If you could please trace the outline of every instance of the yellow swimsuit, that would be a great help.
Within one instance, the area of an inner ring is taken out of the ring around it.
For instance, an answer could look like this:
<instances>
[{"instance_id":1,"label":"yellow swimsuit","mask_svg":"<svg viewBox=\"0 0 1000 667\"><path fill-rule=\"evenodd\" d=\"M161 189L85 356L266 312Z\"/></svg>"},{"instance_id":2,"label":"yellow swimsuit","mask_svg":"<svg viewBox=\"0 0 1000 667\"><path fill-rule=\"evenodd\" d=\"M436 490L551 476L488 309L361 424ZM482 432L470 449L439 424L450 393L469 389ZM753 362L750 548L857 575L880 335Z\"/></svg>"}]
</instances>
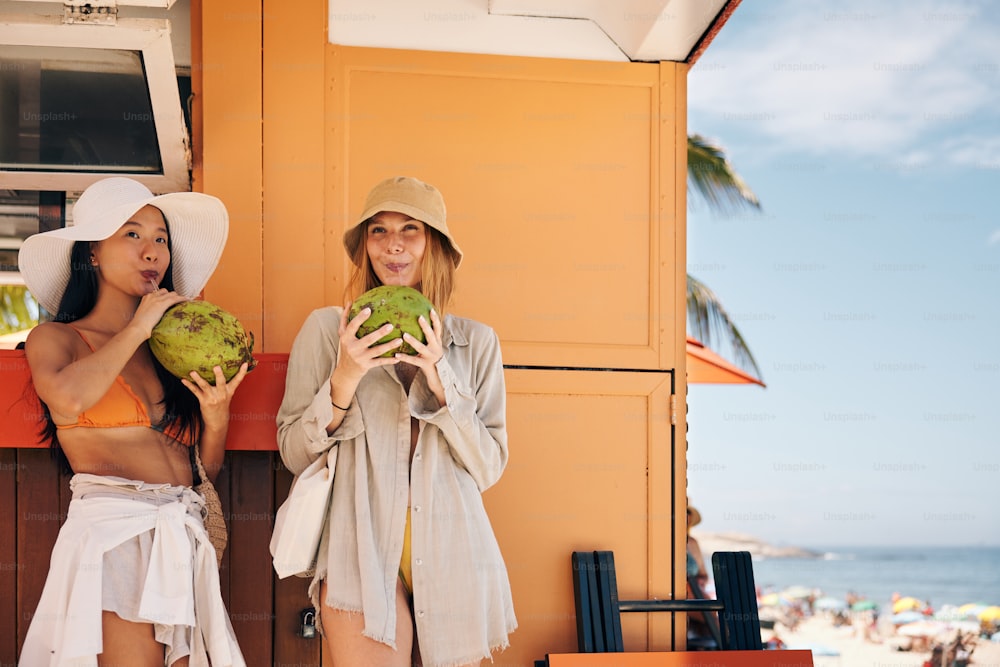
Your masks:
<instances>
[{"instance_id":1,"label":"yellow swimsuit","mask_svg":"<svg viewBox=\"0 0 1000 667\"><path fill-rule=\"evenodd\" d=\"M412 596L412 575L411 552L411 536L410 513L410 507L407 507L406 522L404 536L402 555L399 570L399 575L408 595Z\"/></svg>"},{"instance_id":2,"label":"yellow swimsuit","mask_svg":"<svg viewBox=\"0 0 1000 667\"><path fill-rule=\"evenodd\" d=\"M402 553L399 569L399 576L408 595L412 598L412 570L411 547L411 511L408 505L407 510ZM411 464L419 433L419 426L414 418L411 417L411 447L410 456ZM407 383L407 391L410 384Z\"/></svg>"}]
</instances>

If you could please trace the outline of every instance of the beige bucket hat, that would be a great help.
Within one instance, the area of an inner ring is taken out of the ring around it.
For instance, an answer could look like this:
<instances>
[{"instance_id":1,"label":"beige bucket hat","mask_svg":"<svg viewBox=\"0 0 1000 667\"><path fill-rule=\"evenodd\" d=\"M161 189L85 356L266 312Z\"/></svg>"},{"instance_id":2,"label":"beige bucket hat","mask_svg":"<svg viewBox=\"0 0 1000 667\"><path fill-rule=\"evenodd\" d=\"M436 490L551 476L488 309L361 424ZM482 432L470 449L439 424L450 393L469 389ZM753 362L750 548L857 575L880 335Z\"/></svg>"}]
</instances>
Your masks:
<instances>
[{"instance_id":1,"label":"beige bucket hat","mask_svg":"<svg viewBox=\"0 0 1000 667\"><path fill-rule=\"evenodd\" d=\"M70 258L73 245L78 241L99 241L109 238L137 211L149 204L161 210L169 227L172 272L175 292L193 298L201 292L220 260L228 235L228 213L223 203L215 197L203 193L179 192L156 196L144 185L132 179L121 177L112 177L95 182L84 191L72 208L74 225L30 236L23 243L18 256L19 267L29 291L48 312L56 314L70 277Z\"/></svg>"},{"instance_id":2,"label":"beige bucket hat","mask_svg":"<svg viewBox=\"0 0 1000 667\"><path fill-rule=\"evenodd\" d=\"M364 223L379 212L390 211L401 213L432 227L446 237L453 251L452 257L455 268L460 265L463 254L448 228L446 220L446 210L444 200L441 194L435 187L416 178L404 176L396 176L384 180L373 187L366 197L363 213L359 217L354 225L343 234L343 242L349 256L353 258L364 237Z\"/></svg>"}]
</instances>

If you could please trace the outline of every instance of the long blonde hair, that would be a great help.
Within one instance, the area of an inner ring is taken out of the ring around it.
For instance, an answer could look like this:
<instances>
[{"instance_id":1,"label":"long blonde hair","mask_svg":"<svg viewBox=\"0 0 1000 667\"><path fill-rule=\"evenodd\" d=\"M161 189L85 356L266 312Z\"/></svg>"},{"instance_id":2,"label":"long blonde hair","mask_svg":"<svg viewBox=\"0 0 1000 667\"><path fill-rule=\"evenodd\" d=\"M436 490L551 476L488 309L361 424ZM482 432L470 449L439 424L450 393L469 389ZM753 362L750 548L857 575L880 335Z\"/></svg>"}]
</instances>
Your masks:
<instances>
[{"instance_id":1,"label":"long blonde hair","mask_svg":"<svg viewBox=\"0 0 1000 667\"><path fill-rule=\"evenodd\" d=\"M420 291L433 305L439 316L443 319L454 289L455 253L446 237L430 225L424 224L427 241L421 264L421 278ZM365 292L382 284L375 273L368 256L366 242L369 219L359 224L362 229L362 237L352 258L352 269L345 290L345 301L352 301Z\"/></svg>"}]
</instances>

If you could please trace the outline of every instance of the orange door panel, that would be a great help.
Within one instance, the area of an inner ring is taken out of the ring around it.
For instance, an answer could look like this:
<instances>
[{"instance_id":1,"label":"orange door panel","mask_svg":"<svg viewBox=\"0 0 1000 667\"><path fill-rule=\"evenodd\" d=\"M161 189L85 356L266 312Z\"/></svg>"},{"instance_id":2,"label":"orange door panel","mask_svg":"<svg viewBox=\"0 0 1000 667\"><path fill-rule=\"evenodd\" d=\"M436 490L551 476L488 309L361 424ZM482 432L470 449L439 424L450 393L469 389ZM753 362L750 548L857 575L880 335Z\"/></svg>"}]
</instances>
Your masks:
<instances>
[{"instance_id":1,"label":"orange door panel","mask_svg":"<svg viewBox=\"0 0 1000 667\"><path fill-rule=\"evenodd\" d=\"M328 96L328 239L335 240L360 212L366 192L378 180L398 173L417 176L438 186L446 198L450 226L467 256L459 272L454 311L492 324L504 341L507 363L580 367L663 368L663 348L673 345L675 265L673 250L675 219L660 213L665 206L673 210L674 182L663 188L659 137L666 130L673 139L674 121L661 118L662 97L674 95L674 88L661 86L659 65L426 53L330 46L327 73L331 81ZM329 243L327 264L336 266L343 247Z\"/></svg>"},{"instance_id":2,"label":"orange door panel","mask_svg":"<svg viewBox=\"0 0 1000 667\"><path fill-rule=\"evenodd\" d=\"M568 652L577 648L570 559L573 550L608 549L616 553L619 591L623 598L668 597L671 593L671 502L669 470L673 447L668 413L671 373L619 373L509 369L506 373L508 396L509 465L500 482L483 496L509 570L520 628L511 636L511 650L501 658L504 664L527 664L549 652ZM669 620L663 615L634 614L623 617L625 644L631 650L670 648Z\"/></svg>"}]
</instances>

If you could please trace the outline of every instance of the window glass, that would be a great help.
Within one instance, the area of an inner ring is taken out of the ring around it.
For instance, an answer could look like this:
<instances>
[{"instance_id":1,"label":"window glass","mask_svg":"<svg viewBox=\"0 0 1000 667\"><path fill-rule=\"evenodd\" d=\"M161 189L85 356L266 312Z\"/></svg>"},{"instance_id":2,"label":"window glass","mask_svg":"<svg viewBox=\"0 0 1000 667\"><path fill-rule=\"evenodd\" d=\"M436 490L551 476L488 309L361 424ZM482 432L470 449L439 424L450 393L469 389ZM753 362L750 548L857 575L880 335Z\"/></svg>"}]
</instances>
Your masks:
<instances>
[{"instance_id":1,"label":"window glass","mask_svg":"<svg viewBox=\"0 0 1000 667\"><path fill-rule=\"evenodd\" d=\"M100 172L160 173L162 168L152 107L149 95L142 55L139 51L41 46L21 46L5 45L0 56L0 169L63 172Z\"/></svg>"}]
</instances>

